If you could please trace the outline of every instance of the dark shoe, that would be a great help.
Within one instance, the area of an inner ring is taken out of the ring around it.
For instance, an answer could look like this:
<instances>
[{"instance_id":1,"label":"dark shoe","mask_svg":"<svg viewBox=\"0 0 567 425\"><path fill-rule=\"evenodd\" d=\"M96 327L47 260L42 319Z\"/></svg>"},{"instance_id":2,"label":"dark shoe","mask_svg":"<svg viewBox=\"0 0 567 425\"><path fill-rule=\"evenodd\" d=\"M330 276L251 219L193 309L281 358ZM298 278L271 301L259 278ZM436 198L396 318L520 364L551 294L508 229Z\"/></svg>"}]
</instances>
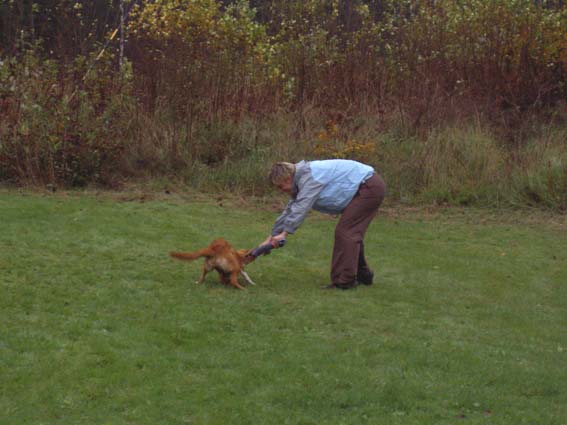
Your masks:
<instances>
[{"instance_id":1,"label":"dark shoe","mask_svg":"<svg viewBox=\"0 0 567 425\"><path fill-rule=\"evenodd\" d=\"M344 283L332 283L328 285L320 287L322 288L320 289L340 289L345 290L354 288L358 285L356 281L352 281L354 282Z\"/></svg>"},{"instance_id":2,"label":"dark shoe","mask_svg":"<svg viewBox=\"0 0 567 425\"><path fill-rule=\"evenodd\" d=\"M357 278L357 282L364 285L371 285L373 284L373 280L374 274L372 271L365 271L367 272L362 272L358 274Z\"/></svg>"}]
</instances>

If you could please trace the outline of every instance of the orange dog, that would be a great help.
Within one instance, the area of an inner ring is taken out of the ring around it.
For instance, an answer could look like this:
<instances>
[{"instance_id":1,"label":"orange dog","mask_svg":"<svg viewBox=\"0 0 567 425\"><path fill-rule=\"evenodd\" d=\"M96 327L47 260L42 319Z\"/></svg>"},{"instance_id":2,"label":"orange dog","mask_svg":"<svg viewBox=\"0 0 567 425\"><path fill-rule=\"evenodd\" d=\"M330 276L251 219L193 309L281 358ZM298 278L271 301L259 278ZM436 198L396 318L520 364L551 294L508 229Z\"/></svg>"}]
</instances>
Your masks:
<instances>
[{"instance_id":1,"label":"orange dog","mask_svg":"<svg viewBox=\"0 0 567 425\"><path fill-rule=\"evenodd\" d=\"M206 274L214 269L218 271L222 283L231 285L239 289L245 289L239 283L237 278L240 273L248 283L255 285L248 275L244 270L244 265L250 263L254 258L250 256L246 256L250 251L245 249L236 250L224 239L220 238L215 240L206 248L193 252L170 252L170 256L178 259L191 261L205 256L201 277L197 283L202 284L205 278Z\"/></svg>"}]
</instances>

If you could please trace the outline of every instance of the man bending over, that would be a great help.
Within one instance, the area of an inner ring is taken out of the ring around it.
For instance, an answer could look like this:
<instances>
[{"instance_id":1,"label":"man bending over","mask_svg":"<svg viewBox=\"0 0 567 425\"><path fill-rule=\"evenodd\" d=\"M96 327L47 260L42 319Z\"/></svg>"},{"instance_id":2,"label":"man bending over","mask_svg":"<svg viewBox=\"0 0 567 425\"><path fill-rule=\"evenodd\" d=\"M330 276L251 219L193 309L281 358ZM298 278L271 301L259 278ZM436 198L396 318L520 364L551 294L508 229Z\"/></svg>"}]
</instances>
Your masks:
<instances>
[{"instance_id":1,"label":"man bending over","mask_svg":"<svg viewBox=\"0 0 567 425\"><path fill-rule=\"evenodd\" d=\"M270 235L262 244L271 244L275 247L290 234L294 233L304 220L311 208L324 213L342 215L335 229L335 236L331 268L331 283L322 289L350 289L356 287L358 283L369 285L373 283L373 272L368 266L365 256L363 239L368 226L375 216L385 196L386 186L383 180L372 167L356 161L336 159L338 160L302 161L296 164L281 162L274 164L269 175L270 180L280 191L289 194L291 198L281 215L277 218Z\"/></svg>"}]
</instances>

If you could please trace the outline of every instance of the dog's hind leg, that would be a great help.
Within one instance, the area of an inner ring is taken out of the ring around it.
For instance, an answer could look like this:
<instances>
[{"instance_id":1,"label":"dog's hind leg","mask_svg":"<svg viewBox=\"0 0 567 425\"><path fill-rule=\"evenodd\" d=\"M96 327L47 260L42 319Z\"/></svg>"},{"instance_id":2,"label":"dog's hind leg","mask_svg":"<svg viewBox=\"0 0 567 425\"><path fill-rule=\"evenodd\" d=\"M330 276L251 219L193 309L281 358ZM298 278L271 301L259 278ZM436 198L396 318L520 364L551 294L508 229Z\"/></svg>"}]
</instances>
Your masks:
<instances>
[{"instance_id":1,"label":"dog's hind leg","mask_svg":"<svg viewBox=\"0 0 567 425\"><path fill-rule=\"evenodd\" d=\"M237 277L238 273L234 272L230 274L230 284L236 288L239 289L246 289L238 283Z\"/></svg>"},{"instance_id":2,"label":"dog's hind leg","mask_svg":"<svg viewBox=\"0 0 567 425\"><path fill-rule=\"evenodd\" d=\"M251 279L247 273L243 270L240 271L242 272L240 272L247 282L252 285L256 285L255 284Z\"/></svg>"}]
</instances>

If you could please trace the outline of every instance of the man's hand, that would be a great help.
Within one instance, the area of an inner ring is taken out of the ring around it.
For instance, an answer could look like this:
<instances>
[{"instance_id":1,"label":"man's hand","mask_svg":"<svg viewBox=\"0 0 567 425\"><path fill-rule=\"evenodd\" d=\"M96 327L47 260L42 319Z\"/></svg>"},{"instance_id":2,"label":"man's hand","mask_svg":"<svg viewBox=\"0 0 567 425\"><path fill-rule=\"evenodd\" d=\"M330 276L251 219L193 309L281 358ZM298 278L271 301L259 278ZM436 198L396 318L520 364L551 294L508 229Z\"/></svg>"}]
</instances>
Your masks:
<instances>
[{"instance_id":1,"label":"man's hand","mask_svg":"<svg viewBox=\"0 0 567 425\"><path fill-rule=\"evenodd\" d=\"M280 241L284 240L288 237L288 232L284 231L279 234L275 236L269 236L258 246L270 245L274 248L280 248L280 244L279 246ZM268 253L264 254L265 255Z\"/></svg>"},{"instance_id":2,"label":"man's hand","mask_svg":"<svg viewBox=\"0 0 567 425\"><path fill-rule=\"evenodd\" d=\"M288 232L284 231L279 234L275 236L272 236L270 242L274 248L278 248L280 247L279 242L286 239L288 235Z\"/></svg>"}]
</instances>

